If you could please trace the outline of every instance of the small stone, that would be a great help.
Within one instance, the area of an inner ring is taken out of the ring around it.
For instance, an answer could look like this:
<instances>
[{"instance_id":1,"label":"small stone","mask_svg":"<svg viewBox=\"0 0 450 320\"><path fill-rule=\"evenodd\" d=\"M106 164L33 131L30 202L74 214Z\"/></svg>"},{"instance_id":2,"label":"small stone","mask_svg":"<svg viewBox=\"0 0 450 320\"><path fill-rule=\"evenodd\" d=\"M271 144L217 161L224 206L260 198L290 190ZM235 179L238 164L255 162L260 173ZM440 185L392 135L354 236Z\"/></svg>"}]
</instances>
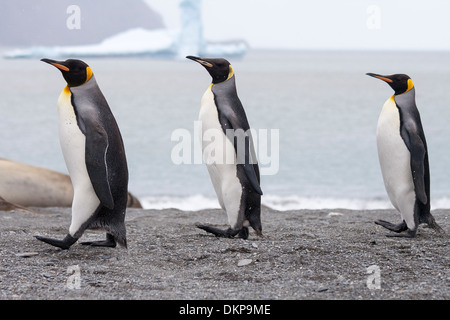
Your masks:
<instances>
[{"instance_id":1,"label":"small stone","mask_svg":"<svg viewBox=\"0 0 450 320\"><path fill-rule=\"evenodd\" d=\"M16 253L15 255L19 257L28 257L35 256L39 254L38 252L24 252L20 253Z\"/></svg>"},{"instance_id":2,"label":"small stone","mask_svg":"<svg viewBox=\"0 0 450 320\"><path fill-rule=\"evenodd\" d=\"M239 260L238 265L238 267L245 266L245 265L249 265L252 261L252 259L241 259L243 260Z\"/></svg>"}]
</instances>

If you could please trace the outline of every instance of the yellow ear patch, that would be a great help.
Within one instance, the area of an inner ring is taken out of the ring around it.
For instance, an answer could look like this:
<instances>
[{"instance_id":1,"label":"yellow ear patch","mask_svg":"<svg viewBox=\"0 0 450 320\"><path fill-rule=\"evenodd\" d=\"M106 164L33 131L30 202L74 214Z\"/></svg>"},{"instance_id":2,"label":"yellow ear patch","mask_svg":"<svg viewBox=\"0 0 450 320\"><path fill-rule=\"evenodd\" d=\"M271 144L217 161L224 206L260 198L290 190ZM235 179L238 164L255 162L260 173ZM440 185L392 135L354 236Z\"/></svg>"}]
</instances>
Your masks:
<instances>
[{"instance_id":1,"label":"yellow ear patch","mask_svg":"<svg viewBox=\"0 0 450 320\"><path fill-rule=\"evenodd\" d=\"M412 79L408 79L408 83L407 81L408 86L406 91L405 92L405 93L411 90L414 86Z\"/></svg>"},{"instance_id":2,"label":"yellow ear patch","mask_svg":"<svg viewBox=\"0 0 450 320\"><path fill-rule=\"evenodd\" d=\"M90 66L86 67L86 79L85 83L90 80L93 74L93 73L90 67L88 67Z\"/></svg>"},{"instance_id":3,"label":"yellow ear patch","mask_svg":"<svg viewBox=\"0 0 450 320\"><path fill-rule=\"evenodd\" d=\"M232 66L230 64L229 67L229 72L228 76L226 80L230 79L234 74L234 70Z\"/></svg>"}]
</instances>

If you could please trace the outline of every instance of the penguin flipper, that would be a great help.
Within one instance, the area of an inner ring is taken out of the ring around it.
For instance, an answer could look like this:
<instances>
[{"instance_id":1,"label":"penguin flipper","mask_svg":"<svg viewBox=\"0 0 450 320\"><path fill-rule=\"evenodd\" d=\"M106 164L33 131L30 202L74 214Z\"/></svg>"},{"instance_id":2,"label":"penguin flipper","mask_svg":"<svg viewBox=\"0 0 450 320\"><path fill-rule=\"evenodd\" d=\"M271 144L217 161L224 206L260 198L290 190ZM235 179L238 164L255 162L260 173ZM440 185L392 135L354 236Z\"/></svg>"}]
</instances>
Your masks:
<instances>
[{"instance_id":1,"label":"penguin flipper","mask_svg":"<svg viewBox=\"0 0 450 320\"><path fill-rule=\"evenodd\" d=\"M236 152L238 164L244 164L245 173L253 188L258 194L263 195L260 185L259 169L255 152L249 124L245 111L236 91L234 74L229 80L212 86L212 90L215 96L215 101L219 115L219 121L225 134L233 144ZM239 141L245 141L244 155L239 147ZM228 129L232 129L232 136L227 131ZM243 136L246 140L241 140Z\"/></svg>"},{"instance_id":2,"label":"penguin flipper","mask_svg":"<svg viewBox=\"0 0 450 320\"><path fill-rule=\"evenodd\" d=\"M415 189L416 195L419 201L424 204L427 204L428 200L425 184L425 166L426 148L424 143L420 137L416 132L408 130L409 140L409 147L411 155L411 161L410 159L411 168Z\"/></svg>"},{"instance_id":3,"label":"penguin flipper","mask_svg":"<svg viewBox=\"0 0 450 320\"><path fill-rule=\"evenodd\" d=\"M428 168L425 168L425 161L427 157L427 148L424 134L420 119L420 115L415 102L414 89L405 94L395 95L395 101L400 111L400 115L403 120L401 122L400 134L411 155L410 164L416 196L419 201L424 204L428 203L427 187L425 180L425 175Z\"/></svg>"},{"instance_id":4,"label":"penguin flipper","mask_svg":"<svg viewBox=\"0 0 450 320\"><path fill-rule=\"evenodd\" d=\"M220 108L221 114L225 119L221 119L221 123L223 122L230 126L232 130L232 135L230 136L229 132L224 132L233 144L236 153L237 163L243 165L245 173L253 188L258 194L262 195L263 193L260 186L259 169L255 152L254 145L249 126L244 113L243 118L238 118L230 109L223 106ZM225 113L224 110L228 110ZM241 146L243 143L243 149Z\"/></svg>"},{"instance_id":5,"label":"penguin flipper","mask_svg":"<svg viewBox=\"0 0 450 320\"><path fill-rule=\"evenodd\" d=\"M114 209L114 202L109 183L106 159L106 154L108 150L108 138L104 129L98 123L92 123L86 127L86 165L88 173L94 189L102 205L110 209Z\"/></svg>"},{"instance_id":6,"label":"penguin flipper","mask_svg":"<svg viewBox=\"0 0 450 320\"><path fill-rule=\"evenodd\" d=\"M250 130L244 131L239 128L234 128L240 126L236 124L232 125L234 130L234 136L233 140L238 165L243 165L246 176L255 192L256 192L260 195L264 195L261 188L260 185L259 169L254 149L253 141ZM244 141L243 148L240 146Z\"/></svg>"},{"instance_id":7,"label":"penguin flipper","mask_svg":"<svg viewBox=\"0 0 450 320\"><path fill-rule=\"evenodd\" d=\"M249 180L253 188L259 195L263 195L263 192L260 186L256 176L255 171L252 164L245 164L244 167L247 177Z\"/></svg>"},{"instance_id":8,"label":"penguin flipper","mask_svg":"<svg viewBox=\"0 0 450 320\"><path fill-rule=\"evenodd\" d=\"M35 236L35 238L39 240L49 244L53 246L58 247L62 249L69 249L71 245L72 245L79 239L73 237L69 234L67 234L65 238L63 240L59 240L45 237L39 236Z\"/></svg>"},{"instance_id":9,"label":"penguin flipper","mask_svg":"<svg viewBox=\"0 0 450 320\"><path fill-rule=\"evenodd\" d=\"M253 188L258 194L263 195L260 185L259 170L254 152L252 140L252 136L245 136L245 154L244 169L245 173ZM250 135L250 131L248 134Z\"/></svg>"}]
</instances>

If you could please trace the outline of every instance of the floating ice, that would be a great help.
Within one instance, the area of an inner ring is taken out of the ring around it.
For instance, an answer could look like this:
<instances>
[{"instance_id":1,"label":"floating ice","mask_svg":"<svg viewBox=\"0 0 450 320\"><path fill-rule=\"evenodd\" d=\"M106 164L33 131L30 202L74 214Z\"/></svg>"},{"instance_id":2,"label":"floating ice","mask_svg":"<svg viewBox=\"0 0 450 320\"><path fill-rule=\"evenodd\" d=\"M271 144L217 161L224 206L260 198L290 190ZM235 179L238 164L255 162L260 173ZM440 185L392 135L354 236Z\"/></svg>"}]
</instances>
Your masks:
<instances>
[{"instance_id":1,"label":"floating ice","mask_svg":"<svg viewBox=\"0 0 450 320\"><path fill-rule=\"evenodd\" d=\"M18 49L5 53L3 57L10 58L25 58L49 56L55 58L61 57L82 56L93 57L116 56L158 55L172 55L176 52L175 34L163 29L157 30L147 30L140 28L129 30L108 38L98 44L78 46L63 46L41 47L33 47L26 49Z\"/></svg>"},{"instance_id":2,"label":"floating ice","mask_svg":"<svg viewBox=\"0 0 450 320\"><path fill-rule=\"evenodd\" d=\"M154 30L148 30L141 28L131 29L108 38L97 44L77 46L35 46L30 48L13 50L5 53L4 58L33 58L50 57L54 58L75 57L97 57L120 56L150 56L176 58L183 58L188 55L215 57L240 56L244 55L247 50L247 46L245 42L239 41L208 43L203 36L203 27L201 15L202 0L180 0L181 18L181 30L160 29Z\"/></svg>"}]
</instances>

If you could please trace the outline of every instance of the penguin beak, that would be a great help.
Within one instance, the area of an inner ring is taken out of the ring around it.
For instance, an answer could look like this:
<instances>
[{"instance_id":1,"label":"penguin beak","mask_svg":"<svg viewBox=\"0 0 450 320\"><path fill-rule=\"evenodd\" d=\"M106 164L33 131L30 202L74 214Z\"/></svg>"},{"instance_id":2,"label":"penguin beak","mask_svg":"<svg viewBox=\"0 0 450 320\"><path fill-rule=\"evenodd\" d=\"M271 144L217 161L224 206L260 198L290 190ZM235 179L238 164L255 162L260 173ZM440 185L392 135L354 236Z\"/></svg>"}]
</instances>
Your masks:
<instances>
[{"instance_id":1,"label":"penguin beak","mask_svg":"<svg viewBox=\"0 0 450 320\"><path fill-rule=\"evenodd\" d=\"M186 56L186 58L192 60L201 64L206 67L210 68L214 65L204 59L200 58L201 57L190 56Z\"/></svg>"},{"instance_id":2,"label":"penguin beak","mask_svg":"<svg viewBox=\"0 0 450 320\"><path fill-rule=\"evenodd\" d=\"M57 61L45 58L44 58L39 61L42 61L46 63L50 64L63 71L69 71L71 70L67 67L63 65L64 62Z\"/></svg>"},{"instance_id":3,"label":"penguin beak","mask_svg":"<svg viewBox=\"0 0 450 320\"><path fill-rule=\"evenodd\" d=\"M386 76L384 76L372 73L366 73L366 75L376 78L377 78L384 81L388 83L392 83L394 81L390 79Z\"/></svg>"}]
</instances>

